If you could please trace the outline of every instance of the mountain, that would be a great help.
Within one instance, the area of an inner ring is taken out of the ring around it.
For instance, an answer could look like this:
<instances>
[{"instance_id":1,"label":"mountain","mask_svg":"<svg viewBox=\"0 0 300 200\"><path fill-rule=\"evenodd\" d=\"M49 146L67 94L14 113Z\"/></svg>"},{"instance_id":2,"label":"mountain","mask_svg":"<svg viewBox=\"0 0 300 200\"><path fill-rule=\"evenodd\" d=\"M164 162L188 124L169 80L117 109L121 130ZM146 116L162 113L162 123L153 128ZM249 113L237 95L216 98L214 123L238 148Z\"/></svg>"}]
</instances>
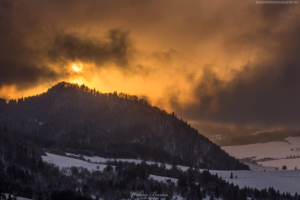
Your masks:
<instances>
[{"instance_id":1,"label":"mountain","mask_svg":"<svg viewBox=\"0 0 300 200\"><path fill-rule=\"evenodd\" d=\"M16 100L10 100L8 104L4 101L0 101L0 124L10 131L19 132L29 135L39 145L51 149L59 149L67 152L115 158L136 158L174 164L178 164L224 170L236 170L249 169L249 167L230 156L218 146L210 141L186 122L177 118L174 113L169 114L165 111L150 105L146 101L135 96L116 92L104 94L82 85L61 82L51 88L45 93L35 96L23 98Z\"/></svg>"}]
</instances>

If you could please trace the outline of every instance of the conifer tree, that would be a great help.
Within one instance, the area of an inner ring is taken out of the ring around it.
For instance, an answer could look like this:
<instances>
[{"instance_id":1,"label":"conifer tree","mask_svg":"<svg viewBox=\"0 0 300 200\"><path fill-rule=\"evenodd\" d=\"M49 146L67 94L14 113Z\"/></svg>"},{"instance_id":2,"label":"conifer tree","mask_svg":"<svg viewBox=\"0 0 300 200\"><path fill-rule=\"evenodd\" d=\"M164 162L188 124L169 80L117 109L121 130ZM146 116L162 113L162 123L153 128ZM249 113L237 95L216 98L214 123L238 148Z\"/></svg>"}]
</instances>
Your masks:
<instances>
[{"instance_id":1,"label":"conifer tree","mask_svg":"<svg viewBox=\"0 0 300 200\"><path fill-rule=\"evenodd\" d=\"M38 161L38 162L37 166L38 170L42 170L44 167L43 160L42 162L41 156Z\"/></svg>"},{"instance_id":2,"label":"conifer tree","mask_svg":"<svg viewBox=\"0 0 300 200\"><path fill-rule=\"evenodd\" d=\"M217 185L215 188L215 197L218 198L219 198L220 194L219 193L219 189Z\"/></svg>"},{"instance_id":3,"label":"conifer tree","mask_svg":"<svg viewBox=\"0 0 300 200\"><path fill-rule=\"evenodd\" d=\"M4 130L3 128L4 132L7 132L7 128L5 124L4 126Z\"/></svg>"}]
</instances>

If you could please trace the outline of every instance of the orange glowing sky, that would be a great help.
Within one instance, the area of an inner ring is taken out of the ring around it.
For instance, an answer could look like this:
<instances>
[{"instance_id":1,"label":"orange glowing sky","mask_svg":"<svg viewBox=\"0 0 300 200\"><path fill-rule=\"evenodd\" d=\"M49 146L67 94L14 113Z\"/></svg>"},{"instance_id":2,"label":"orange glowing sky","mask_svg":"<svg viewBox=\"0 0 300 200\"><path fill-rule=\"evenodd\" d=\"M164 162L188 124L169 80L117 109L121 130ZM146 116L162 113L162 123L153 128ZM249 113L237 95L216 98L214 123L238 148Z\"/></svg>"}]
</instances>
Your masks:
<instances>
[{"instance_id":1,"label":"orange glowing sky","mask_svg":"<svg viewBox=\"0 0 300 200\"><path fill-rule=\"evenodd\" d=\"M13 99L45 92L48 88L61 81L83 84L103 92L122 92L145 97L152 104L171 112L175 111L181 117L201 127L211 127L203 131L225 127L230 130L240 127L253 131L284 127L297 128L300 117L299 95L300 83L299 75L300 29L299 5L258 5L253 0L237 1L231 0L227 1L217 0L213 3L208 1L182 0L165 1L149 0L83 1L79 0L69 1L50 1L26 0L14 1L4 0L0 6L0 22L2 29L0 36L0 66L2 72L0 76L0 98Z\"/></svg>"}]
</instances>

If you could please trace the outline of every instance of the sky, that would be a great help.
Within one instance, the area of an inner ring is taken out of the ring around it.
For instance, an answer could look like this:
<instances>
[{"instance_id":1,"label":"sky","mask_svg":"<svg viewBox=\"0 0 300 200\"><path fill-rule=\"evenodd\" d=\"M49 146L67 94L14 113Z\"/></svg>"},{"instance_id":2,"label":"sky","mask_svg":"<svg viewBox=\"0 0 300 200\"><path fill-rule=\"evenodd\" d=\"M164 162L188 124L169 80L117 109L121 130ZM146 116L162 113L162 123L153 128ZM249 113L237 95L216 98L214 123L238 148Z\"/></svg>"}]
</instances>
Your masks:
<instances>
[{"instance_id":1,"label":"sky","mask_svg":"<svg viewBox=\"0 0 300 200\"><path fill-rule=\"evenodd\" d=\"M122 92L140 96L148 100L152 104L175 114L197 127L199 131L209 134L228 133L253 133L266 130L300 129L300 55L300 4L283 5L257 4L254 0L232 1L217 0L211 1L197 0L174 0L170 1L152 0L91 0L87 1L77 0L1 0L0 5L0 97L9 100L45 92L52 86L61 81L83 84L103 92Z\"/></svg>"}]
</instances>

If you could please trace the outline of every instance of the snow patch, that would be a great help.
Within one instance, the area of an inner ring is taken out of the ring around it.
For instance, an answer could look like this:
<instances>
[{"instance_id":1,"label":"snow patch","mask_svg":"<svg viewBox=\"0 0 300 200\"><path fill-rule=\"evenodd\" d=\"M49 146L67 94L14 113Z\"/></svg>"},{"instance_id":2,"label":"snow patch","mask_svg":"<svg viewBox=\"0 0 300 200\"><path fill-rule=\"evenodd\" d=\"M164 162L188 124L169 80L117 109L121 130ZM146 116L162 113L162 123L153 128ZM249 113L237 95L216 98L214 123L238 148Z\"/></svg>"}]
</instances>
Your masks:
<instances>
[{"instance_id":1,"label":"snow patch","mask_svg":"<svg viewBox=\"0 0 300 200\"><path fill-rule=\"evenodd\" d=\"M17 200L33 200L31 199L30 199L22 197L17 197L16 196ZM8 199L9 195L10 194L3 194L7 197L5 198ZM13 195L10 196L13 197Z\"/></svg>"},{"instance_id":2,"label":"snow patch","mask_svg":"<svg viewBox=\"0 0 300 200\"><path fill-rule=\"evenodd\" d=\"M101 164L97 164L91 163L78 159L61 156L49 153L46 153L47 156L42 156L42 160L45 162L56 165L57 166L61 169L65 167L73 167L71 166L77 167L81 167L85 168L90 171L102 170L108 165Z\"/></svg>"}]
</instances>

